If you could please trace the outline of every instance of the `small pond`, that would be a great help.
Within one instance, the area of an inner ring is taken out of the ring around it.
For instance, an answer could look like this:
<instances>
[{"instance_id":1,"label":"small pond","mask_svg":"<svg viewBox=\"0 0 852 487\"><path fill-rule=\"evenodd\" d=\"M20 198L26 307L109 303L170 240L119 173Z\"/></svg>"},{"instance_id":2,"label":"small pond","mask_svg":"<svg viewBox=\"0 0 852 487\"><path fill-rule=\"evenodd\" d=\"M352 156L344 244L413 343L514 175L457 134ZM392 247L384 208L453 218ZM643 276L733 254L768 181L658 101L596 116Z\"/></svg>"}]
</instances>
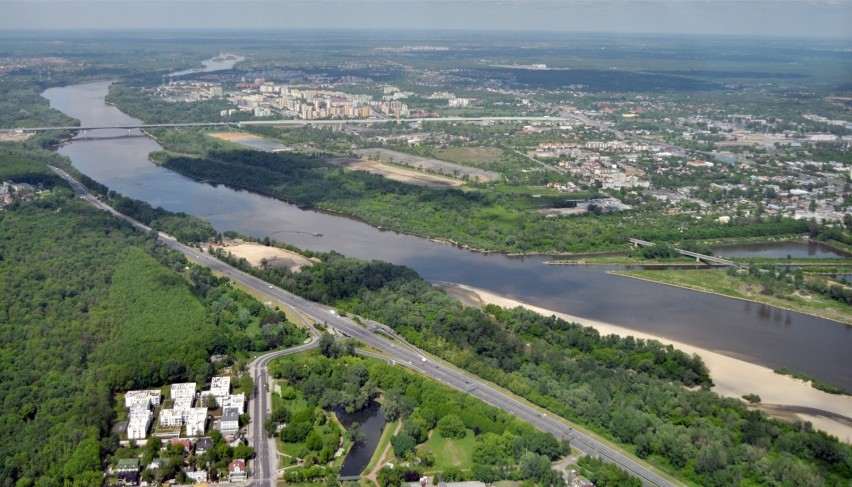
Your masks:
<instances>
[{"instance_id":1,"label":"small pond","mask_svg":"<svg viewBox=\"0 0 852 487\"><path fill-rule=\"evenodd\" d=\"M366 408L354 413L347 413L340 408L335 411L337 417L346 429L356 421L359 425L358 430L364 437L364 441L353 445L343 462L340 472L340 477L357 476L367 467L378 444L384 429L386 422L378 403L372 401Z\"/></svg>"}]
</instances>

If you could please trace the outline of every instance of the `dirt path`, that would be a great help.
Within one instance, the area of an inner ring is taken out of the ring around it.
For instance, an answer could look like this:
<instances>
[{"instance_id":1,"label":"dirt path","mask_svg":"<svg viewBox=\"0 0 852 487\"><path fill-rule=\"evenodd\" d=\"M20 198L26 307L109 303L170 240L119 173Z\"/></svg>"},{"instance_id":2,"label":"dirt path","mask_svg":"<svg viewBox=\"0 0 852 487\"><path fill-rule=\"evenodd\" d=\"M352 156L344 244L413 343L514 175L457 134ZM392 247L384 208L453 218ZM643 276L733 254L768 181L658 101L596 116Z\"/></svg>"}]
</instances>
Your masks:
<instances>
[{"instance_id":1,"label":"dirt path","mask_svg":"<svg viewBox=\"0 0 852 487\"><path fill-rule=\"evenodd\" d=\"M367 474L364 478L370 480L374 485L378 485L377 478L377 472L381 469L389 455L390 451L392 447L390 441L386 446L375 466L371 472ZM402 426L402 422L398 421L397 425L394 431L394 435L398 435L401 430Z\"/></svg>"}]
</instances>

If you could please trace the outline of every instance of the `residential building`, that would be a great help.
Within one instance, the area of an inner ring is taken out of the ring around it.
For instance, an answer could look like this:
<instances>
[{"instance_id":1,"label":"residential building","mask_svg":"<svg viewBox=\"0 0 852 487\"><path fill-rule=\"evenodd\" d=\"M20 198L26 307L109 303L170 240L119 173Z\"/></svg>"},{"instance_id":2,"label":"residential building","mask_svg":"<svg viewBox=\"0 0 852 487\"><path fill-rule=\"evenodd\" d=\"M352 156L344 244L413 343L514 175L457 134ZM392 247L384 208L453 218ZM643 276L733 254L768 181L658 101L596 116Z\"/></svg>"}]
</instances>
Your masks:
<instances>
[{"instance_id":1,"label":"residential building","mask_svg":"<svg viewBox=\"0 0 852 487\"><path fill-rule=\"evenodd\" d=\"M128 439L142 439L146 438L148 429L153 421L153 414L148 409L130 409L128 425L126 430Z\"/></svg>"},{"instance_id":2,"label":"residential building","mask_svg":"<svg viewBox=\"0 0 852 487\"><path fill-rule=\"evenodd\" d=\"M208 479L208 475L206 470L192 470L188 468L184 468L183 470L187 478L192 480L195 483L205 483Z\"/></svg>"},{"instance_id":3,"label":"residential building","mask_svg":"<svg viewBox=\"0 0 852 487\"><path fill-rule=\"evenodd\" d=\"M195 397L196 385L193 381L193 383L177 383L171 385L171 399L187 398L185 397L191 398Z\"/></svg>"},{"instance_id":4,"label":"residential building","mask_svg":"<svg viewBox=\"0 0 852 487\"><path fill-rule=\"evenodd\" d=\"M234 460L228 465L229 479L230 482L239 482L247 480L246 464L244 460L238 459L239 460Z\"/></svg>"},{"instance_id":5,"label":"residential building","mask_svg":"<svg viewBox=\"0 0 852 487\"><path fill-rule=\"evenodd\" d=\"M119 460L114 470L116 477L121 483L130 484L135 484L139 478L139 458L132 458L130 459L123 459Z\"/></svg>"},{"instance_id":6,"label":"residential building","mask_svg":"<svg viewBox=\"0 0 852 487\"><path fill-rule=\"evenodd\" d=\"M220 421L220 430L223 435L234 435L239 429L239 417L240 413L238 409L234 407L228 407L223 409L223 414Z\"/></svg>"},{"instance_id":7,"label":"residential building","mask_svg":"<svg viewBox=\"0 0 852 487\"><path fill-rule=\"evenodd\" d=\"M214 449L214 443L212 439L204 437L198 440L195 445L195 455L203 455L208 451Z\"/></svg>"},{"instance_id":8,"label":"residential building","mask_svg":"<svg viewBox=\"0 0 852 487\"><path fill-rule=\"evenodd\" d=\"M148 403L148 408L160 405L161 395L160 391L156 389L151 390L138 390L128 391L125 395L125 407L129 409L135 404L146 402Z\"/></svg>"},{"instance_id":9,"label":"residential building","mask_svg":"<svg viewBox=\"0 0 852 487\"><path fill-rule=\"evenodd\" d=\"M183 416L182 411L173 409L164 409L160 411L159 422L160 426L165 427L172 427L179 426L183 424Z\"/></svg>"},{"instance_id":10,"label":"residential building","mask_svg":"<svg viewBox=\"0 0 852 487\"><path fill-rule=\"evenodd\" d=\"M217 398L224 397L230 394L230 376L218 376L211 379L211 384L209 393L213 395Z\"/></svg>"},{"instance_id":11,"label":"residential building","mask_svg":"<svg viewBox=\"0 0 852 487\"><path fill-rule=\"evenodd\" d=\"M188 415L185 420L186 430L186 436L199 436L204 435L207 417L207 409L202 407L203 408L194 408L190 409Z\"/></svg>"},{"instance_id":12,"label":"residential building","mask_svg":"<svg viewBox=\"0 0 852 487\"><path fill-rule=\"evenodd\" d=\"M222 400L219 400L219 406L224 407L234 407L238 408L240 415L245 411L245 396L244 392L239 394L229 395L225 396Z\"/></svg>"}]
</instances>

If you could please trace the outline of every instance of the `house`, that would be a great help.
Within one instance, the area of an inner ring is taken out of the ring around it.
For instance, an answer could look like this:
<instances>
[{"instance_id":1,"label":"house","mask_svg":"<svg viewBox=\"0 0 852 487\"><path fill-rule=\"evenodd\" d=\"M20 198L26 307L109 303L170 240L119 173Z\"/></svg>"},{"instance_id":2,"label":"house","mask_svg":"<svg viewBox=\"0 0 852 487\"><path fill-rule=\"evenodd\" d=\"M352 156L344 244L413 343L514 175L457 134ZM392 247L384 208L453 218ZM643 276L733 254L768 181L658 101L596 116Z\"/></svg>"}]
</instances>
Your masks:
<instances>
[{"instance_id":1,"label":"house","mask_svg":"<svg viewBox=\"0 0 852 487\"><path fill-rule=\"evenodd\" d=\"M238 482L247 480L246 464L244 460L238 459L233 461L228 465L229 481L232 482Z\"/></svg>"},{"instance_id":2,"label":"house","mask_svg":"<svg viewBox=\"0 0 852 487\"><path fill-rule=\"evenodd\" d=\"M169 464L170 460L169 458L154 458L151 463L146 468L150 470L156 470L165 467Z\"/></svg>"},{"instance_id":3,"label":"house","mask_svg":"<svg viewBox=\"0 0 852 487\"><path fill-rule=\"evenodd\" d=\"M119 460L114 470L116 477L120 482L128 484L135 484L139 478L139 466L140 462L138 458L133 458L129 459L123 459Z\"/></svg>"},{"instance_id":4,"label":"house","mask_svg":"<svg viewBox=\"0 0 852 487\"><path fill-rule=\"evenodd\" d=\"M192 470L188 468L184 468L183 471L187 478L191 480L196 483L202 483L207 482L208 478L207 470Z\"/></svg>"},{"instance_id":5,"label":"house","mask_svg":"<svg viewBox=\"0 0 852 487\"><path fill-rule=\"evenodd\" d=\"M240 411L235 407L228 407L223 409L223 414L220 421L220 428L219 428L223 435L234 435L239 429L239 419Z\"/></svg>"},{"instance_id":6,"label":"house","mask_svg":"<svg viewBox=\"0 0 852 487\"><path fill-rule=\"evenodd\" d=\"M195 455L203 455L208 451L214 449L214 443L212 439L204 437L198 440L195 446Z\"/></svg>"},{"instance_id":7,"label":"house","mask_svg":"<svg viewBox=\"0 0 852 487\"><path fill-rule=\"evenodd\" d=\"M192 445L191 441L189 439L179 438L174 438L170 441L171 445L181 445L184 451L188 453L191 449Z\"/></svg>"}]
</instances>

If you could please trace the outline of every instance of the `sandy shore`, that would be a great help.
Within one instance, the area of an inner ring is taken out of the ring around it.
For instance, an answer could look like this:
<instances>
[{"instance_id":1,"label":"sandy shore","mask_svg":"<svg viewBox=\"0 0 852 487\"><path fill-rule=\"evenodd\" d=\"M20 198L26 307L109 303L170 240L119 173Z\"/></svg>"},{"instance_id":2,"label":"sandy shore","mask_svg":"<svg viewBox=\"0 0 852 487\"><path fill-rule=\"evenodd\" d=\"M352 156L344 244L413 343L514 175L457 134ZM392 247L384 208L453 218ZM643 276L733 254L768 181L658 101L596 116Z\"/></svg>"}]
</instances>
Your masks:
<instances>
[{"instance_id":1,"label":"sandy shore","mask_svg":"<svg viewBox=\"0 0 852 487\"><path fill-rule=\"evenodd\" d=\"M238 258L244 258L253 266L257 267L261 265L263 260L266 260L267 264L271 266L284 266L289 268L293 272L298 272L303 267L313 265L313 261L297 253L288 250L275 247L270 247L252 242L246 242L238 239L236 240L228 240L222 245L210 244L215 248L220 248L232 254Z\"/></svg>"},{"instance_id":2,"label":"sandy shore","mask_svg":"<svg viewBox=\"0 0 852 487\"><path fill-rule=\"evenodd\" d=\"M613 334L621 336L631 335L638 338L655 339L690 354L697 354L705 361L715 385L713 391L723 396L740 398L745 394L753 393L761 396L763 409L770 415L787 420L799 419L811 422L815 428L828 432L846 443L852 443L852 397L829 394L812 388L809 384L790 377L776 374L769 368L665 338L598 321L586 319L545 309L500 296L487 291L458 284L443 283L439 286L468 306L480 306L484 304L493 304L508 308L520 306L545 315L551 315L597 329L602 335Z\"/></svg>"}]
</instances>

